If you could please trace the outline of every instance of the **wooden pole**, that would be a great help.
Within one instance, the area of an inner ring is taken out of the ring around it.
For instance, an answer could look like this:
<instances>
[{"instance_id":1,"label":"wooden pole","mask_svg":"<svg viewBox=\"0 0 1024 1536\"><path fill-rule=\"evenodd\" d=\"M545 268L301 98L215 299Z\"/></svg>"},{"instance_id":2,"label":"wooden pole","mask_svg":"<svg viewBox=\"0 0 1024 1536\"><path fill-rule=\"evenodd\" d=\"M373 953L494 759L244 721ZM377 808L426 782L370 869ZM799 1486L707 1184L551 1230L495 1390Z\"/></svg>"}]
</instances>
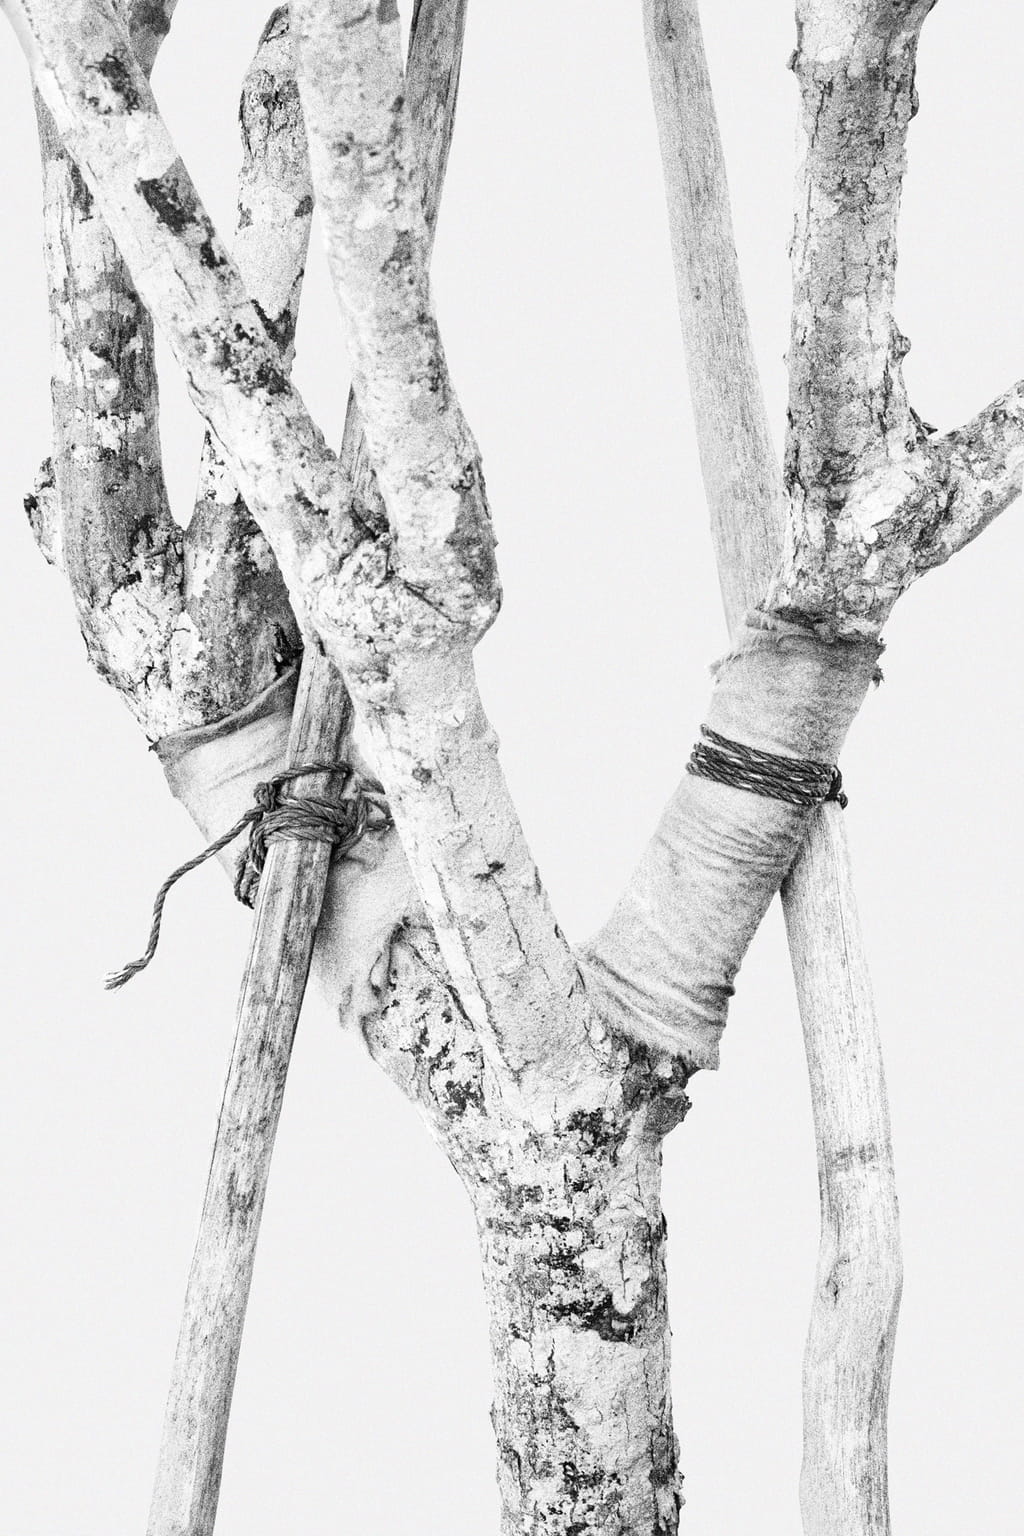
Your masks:
<instances>
[{"instance_id":1,"label":"wooden pole","mask_svg":"<svg viewBox=\"0 0 1024 1536\"><path fill-rule=\"evenodd\" d=\"M806 838L781 892L808 1063L821 1193L821 1230L818 1266L804 1366L804 1447L801 1499L805 1536L889 1536L886 1433L889 1377L901 1290L900 1241L884 1070L865 952L854 897L845 827L838 807L826 804L812 815ZM685 350L723 598L731 631L767 592L781 544L786 510L746 316L734 243L724 161L703 45L697 0L643 0L654 104L661 144Z\"/></svg>"},{"instance_id":2,"label":"wooden pole","mask_svg":"<svg viewBox=\"0 0 1024 1536\"><path fill-rule=\"evenodd\" d=\"M171 1380L148 1528L149 1536L210 1536L215 1520L230 1406L263 1206L293 1040L304 993L331 857L329 845L302 841L273 843L260 883L251 944L238 1002L236 1034L225 1086ZM413 17L407 78L409 105L421 132L424 202L430 223L436 218L453 126L467 0L418 0ZM286 765L337 760L343 752L350 707L343 681L313 641L306 642ZM376 493L353 401L350 397L341 458L342 472L350 475L356 494L370 500ZM329 798L330 776L320 775L302 783L306 793Z\"/></svg>"}]
</instances>

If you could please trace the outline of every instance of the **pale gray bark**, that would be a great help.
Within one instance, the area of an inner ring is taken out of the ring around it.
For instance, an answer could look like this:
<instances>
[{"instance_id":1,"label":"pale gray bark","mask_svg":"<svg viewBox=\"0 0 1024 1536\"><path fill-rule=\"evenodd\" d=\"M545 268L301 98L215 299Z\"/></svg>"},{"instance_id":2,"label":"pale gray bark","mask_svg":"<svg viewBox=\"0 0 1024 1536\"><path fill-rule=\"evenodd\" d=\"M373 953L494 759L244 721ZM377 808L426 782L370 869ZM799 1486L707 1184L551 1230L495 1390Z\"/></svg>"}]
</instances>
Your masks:
<instances>
[{"instance_id":1,"label":"pale gray bark","mask_svg":"<svg viewBox=\"0 0 1024 1536\"><path fill-rule=\"evenodd\" d=\"M289 840L272 844L259 886L251 945L239 996L235 1040L226 1081L174 1365L149 1521L151 1536L203 1536L213 1530L235 1376L263 1206L294 1036L328 881L332 850L324 843ZM312 202L304 131L294 79L288 17L278 10L266 28L243 91L240 116L246 153L240 188L240 269L289 362L291 355ZM271 685L243 718L257 725L292 708L285 766L345 762L351 710L343 679L314 640L305 651L293 705L291 686ZM410 48L409 77L415 88L416 127L437 134L440 143L421 157L430 181L423 198L431 224L436 211L451 132L464 19L461 6L449 13L429 5L417 8ZM364 504L377 500L374 476L350 397L341 462ZM247 516L240 497L219 492L195 509L192 526L203 513L212 540ZM222 484L228 473L209 437L204 447L202 483ZM322 774L302 778L302 792L329 800L346 781ZM160 749L172 772L181 754L171 736ZM222 723L211 732L214 742L226 732Z\"/></svg>"},{"instance_id":2,"label":"pale gray bark","mask_svg":"<svg viewBox=\"0 0 1024 1536\"><path fill-rule=\"evenodd\" d=\"M41 545L68 575L92 665L120 691L151 740L234 713L290 665L299 648L297 629L273 555L208 440L204 452L199 497L187 529L177 527L168 504L161 466L152 324L105 222L76 165L61 149L48 110L38 104L44 179L44 252L50 294L54 451L26 504ZM282 37L272 24L262 40L243 92L243 119L248 129L236 239L255 297L276 324L287 362L311 209L304 139L294 146L297 117L295 86L281 85ZM132 39L139 57L153 61L172 8L138 6Z\"/></svg>"},{"instance_id":3,"label":"pale gray bark","mask_svg":"<svg viewBox=\"0 0 1024 1536\"><path fill-rule=\"evenodd\" d=\"M809 812L685 775L647 856L598 940L579 957L560 933L514 809L476 688L471 651L498 609L492 534L476 447L456 400L430 304L424 178L398 59L396 9L301 0L298 80L335 284L378 489L353 488L349 466L330 452L290 381L245 278L225 252L163 125L117 8L105 0L5 0L61 139L113 233L136 288L170 342L229 471L274 555L300 626L343 672L358 714L353 752L384 783L396 830L332 869L313 967L331 997L361 1028L373 1055L419 1108L467 1185L478 1219L495 1350L500 1477L505 1531L671 1533L677 1520L679 1480L667 1385L668 1333L658 1186L660 1139L682 1116L693 1067L714 1064L733 978L751 935L807 834ZM825 494L816 469L792 494L782 564L758 615L720 668L707 721L752 747L834 761L875 670L880 625L900 590L947 552L957 505L965 538L985 521L984 483L1014 490L1020 433L1013 403L940 445L910 446L884 418L884 451ZM160 750L173 788L208 832L219 831L247 805L254 780L281 763L291 702L281 688L267 713L229 715L218 728L164 732ZM709 480L741 503L755 480L766 549L777 492L756 407L729 438L716 439L714 421L733 406L727 389L704 409L702 435ZM870 421L881 353L873 328L892 288L885 273L871 289L872 322L849 348ZM884 67L902 112L918 7L897 24L885 8ZM817 407L812 367L805 368L799 465L829 462L831 419ZM825 68L819 42L840 12L821 4L804 18L801 54ZM884 228L894 220L903 142L884 145ZM749 391L754 388L735 292L723 326ZM862 5L848 33L859 50L881 13ZM827 183L827 135L808 161L809 186ZM806 302L836 322L844 300L814 291ZM68 560L60 539L46 535L46 490L35 508L45 545ZM841 255L857 234L840 219L828 236ZM736 528L721 518L723 548Z\"/></svg>"},{"instance_id":4,"label":"pale gray bark","mask_svg":"<svg viewBox=\"0 0 1024 1536\"><path fill-rule=\"evenodd\" d=\"M888 1529L886 1444L887 1388L901 1286L898 1218L881 1045L851 883L845 826L837 806L824 806L812 816L806 838L781 890L808 1061L816 1132L822 1219L818 1268L804 1368L803 1522L809 1536ZM786 512L744 308L731 222L725 167L695 0L650 0L645 9L648 55L662 152L682 326L705 483L727 615L732 631L766 592L782 541Z\"/></svg>"}]
</instances>

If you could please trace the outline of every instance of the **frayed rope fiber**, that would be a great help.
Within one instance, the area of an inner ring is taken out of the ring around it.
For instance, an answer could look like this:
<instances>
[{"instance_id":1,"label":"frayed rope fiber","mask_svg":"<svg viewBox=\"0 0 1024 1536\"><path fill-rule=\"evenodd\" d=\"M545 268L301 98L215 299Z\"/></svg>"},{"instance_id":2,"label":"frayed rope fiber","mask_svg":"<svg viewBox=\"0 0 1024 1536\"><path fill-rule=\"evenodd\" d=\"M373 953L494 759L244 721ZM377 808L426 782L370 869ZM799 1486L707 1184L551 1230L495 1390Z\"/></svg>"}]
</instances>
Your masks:
<instances>
[{"instance_id":1,"label":"frayed rope fiber","mask_svg":"<svg viewBox=\"0 0 1024 1536\"><path fill-rule=\"evenodd\" d=\"M148 945L143 955L106 979L106 989L118 989L151 963L159 941L164 903L171 888L184 876L228 846L248 828L248 840L237 861L234 888L235 898L252 909L270 843L290 838L331 844L334 852L344 854L368 832L380 832L391 826L391 817L380 786L361 779L348 763L309 764L285 770L255 787L254 804L229 830L170 874L156 893ZM296 779L315 773L338 775L342 782L336 801L285 793L286 787Z\"/></svg>"},{"instance_id":2,"label":"frayed rope fiber","mask_svg":"<svg viewBox=\"0 0 1024 1536\"><path fill-rule=\"evenodd\" d=\"M687 766L688 773L760 795L794 804L809 809L831 800L844 809L849 801L842 787L842 774L836 765L805 759L796 759L768 753L731 740L702 724L701 733L705 740L695 744Z\"/></svg>"}]
</instances>

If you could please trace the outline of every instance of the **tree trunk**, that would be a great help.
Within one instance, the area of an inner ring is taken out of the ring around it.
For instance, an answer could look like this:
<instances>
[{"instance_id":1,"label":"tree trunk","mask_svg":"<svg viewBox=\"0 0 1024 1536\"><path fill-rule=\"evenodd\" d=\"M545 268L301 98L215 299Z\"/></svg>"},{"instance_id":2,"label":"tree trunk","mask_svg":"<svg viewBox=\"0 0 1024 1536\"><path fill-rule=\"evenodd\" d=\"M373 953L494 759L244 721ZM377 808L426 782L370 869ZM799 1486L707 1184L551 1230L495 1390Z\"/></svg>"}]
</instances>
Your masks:
<instances>
[{"instance_id":1,"label":"tree trunk","mask_svg":"<svg viewBox=\"0 0 1024 1536\"><path fill-rule=\"evenodd\" d=\"M494 1176L474 1189L490 1323L495 1391L493 1411L504 1536L540 1532L571 1536L595 1533L666 1536L676 1530L681 1486L670 1399L670 1342L665 1273L666 1226L660 1206L661 1149L658 1140L636 1127L599 1114L583 1115L548 1137L530 1134L491 1149Z\"/></svg>"}]
</instances>

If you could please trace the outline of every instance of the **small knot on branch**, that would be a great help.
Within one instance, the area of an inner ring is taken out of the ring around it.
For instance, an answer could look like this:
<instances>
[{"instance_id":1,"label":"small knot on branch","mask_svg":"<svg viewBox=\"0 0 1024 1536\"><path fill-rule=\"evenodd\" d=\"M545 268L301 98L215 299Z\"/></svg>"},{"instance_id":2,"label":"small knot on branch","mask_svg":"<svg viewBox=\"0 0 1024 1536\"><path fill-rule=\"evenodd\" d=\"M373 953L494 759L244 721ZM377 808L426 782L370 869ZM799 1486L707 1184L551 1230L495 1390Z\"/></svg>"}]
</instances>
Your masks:
<instances>
[{"instance_id":1,"label":"small knot on branch","mask_svg":"<svg viewBox=\"0 0 1024 1536\"><path fill-rule=\"evenodd\" d=\"M271 843L289 839L328 843L334 853L345 854L369 832L382 832L393 824L380 786L359 776L347 762L308 764L285 770L254 788L254 804L232 827L168 876L155 896L149 941L143 955L106 979L107 990L118 989L151 963L159 941L164 904L170 890L181 878L227 847L248 829L247 843L237 859L234 887L235 898L252 909ZM338 776L342 783L334 799L297 795L287 787L301 777L318 773Z\"/></svg>"}]
</instances>

